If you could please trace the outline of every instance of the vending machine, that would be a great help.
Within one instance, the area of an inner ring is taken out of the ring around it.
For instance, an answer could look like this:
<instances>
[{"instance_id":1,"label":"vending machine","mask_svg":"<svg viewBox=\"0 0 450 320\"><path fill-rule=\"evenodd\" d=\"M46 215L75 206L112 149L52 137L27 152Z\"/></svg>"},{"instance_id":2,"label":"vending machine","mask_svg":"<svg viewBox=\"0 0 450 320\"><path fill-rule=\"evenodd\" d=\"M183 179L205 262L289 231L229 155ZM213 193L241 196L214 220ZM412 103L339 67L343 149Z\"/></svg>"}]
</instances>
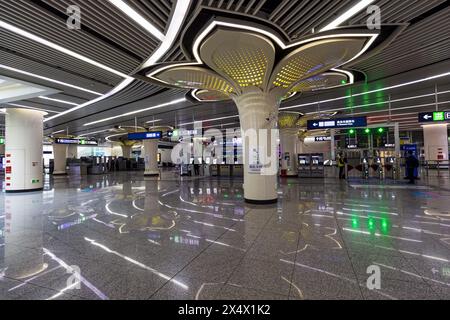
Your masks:
<instances>
[{"instance_id":1,"label":"vending machine","mask_svg":"<svg viewBox=\"0 0 450 320\"><path fill-rule=\"evenodd\" d=\"M311 177L322 178L324 178L325 174L324 173L324 154L322 153L317 153L315 154L311 154Z\"/></svg>"}]
</instances>

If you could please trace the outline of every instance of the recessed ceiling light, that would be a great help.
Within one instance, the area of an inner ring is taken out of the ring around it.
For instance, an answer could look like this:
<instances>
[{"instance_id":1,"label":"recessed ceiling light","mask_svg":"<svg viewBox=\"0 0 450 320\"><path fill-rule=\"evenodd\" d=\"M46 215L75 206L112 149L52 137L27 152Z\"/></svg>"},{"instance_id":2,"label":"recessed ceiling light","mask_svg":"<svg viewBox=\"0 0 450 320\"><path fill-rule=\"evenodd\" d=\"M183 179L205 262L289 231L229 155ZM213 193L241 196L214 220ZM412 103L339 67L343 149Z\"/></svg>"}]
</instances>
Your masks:
<instances>
[{"instance_id":1,"label":"recessed ceiling light","mask_svg":"<svg viewBox=\"0 0 450 320\"><path fill-rule=\"evenodd\" d=\"M155 109L160 108L179 103L187 101L185 98L181 98L165 103L161 104L151 107L137 110L122 114L115 116L110 117L99 120L84 124L84 126L87 126L107 121L112 120L118 118L124 117L143 112Z\"/></svg>"},{"instance_id":2,"label":"recessed ceiling light","mask_svg":"<svg viewBox=\"0 0 450 320\"><path fill-rule=\"evenodd\" d=\"M70 102L58 99L51 98L43 96L40 96L37 98L42 99L43 99L56 102L64 104L73 105L79 105L76 103Z\"/></svg>"},{"instance_id":3,"label":"recessed ceiling light","mask_svg":"<svg viewBox=\"0 0 450 320\"><path fill-rule=\"evenodd\" d=\"M0 20L0 27L1 27L15 33L44 45L61 52L83 61L100 68L115 74L119 76L124 78L128 78L128 75L125 74L104 65L93 60L61 46L57 44L51 42L24 30L16 27L10 24Z\"/></svg>"},{"instance_id":4,"label":"recessed ceiling light","mask_svg":"<svg viewBox=\"0 0 450 320\"><path fill-rule=\"evenodd\" d=\"M82 137L95 134L100 133L107 132L111 130L112 129L104 129L106 130L102 130L91 132L86 133L79 135L78 136L78 137Z\"/></svg>"},{"instance_id":5,"label":"recessed ceiling light","mask_svg":"<svg viewBox=\"0 0 450 320\"><path fill-rule=\"evenodd\" d=\"M162 119L158 119L154 120L148 121L145 123L153 123L162 121Z\"/></svg>"},{"instance_id":6,"label":"recessed ceiling light","mask_svg":"<svg viewBox=\"0 0 450 320\"><path fill-rule=\"evenodd\" d=\"M96 95L102 95L102 93L97 92L77 86L60 81L45 77L35 74L18 69L3 65L0 64L0 68L5 69L11 71L40 79L51 82L61 85L69 87L82 91L90 93Z\"/></svg>"}]
</instances>

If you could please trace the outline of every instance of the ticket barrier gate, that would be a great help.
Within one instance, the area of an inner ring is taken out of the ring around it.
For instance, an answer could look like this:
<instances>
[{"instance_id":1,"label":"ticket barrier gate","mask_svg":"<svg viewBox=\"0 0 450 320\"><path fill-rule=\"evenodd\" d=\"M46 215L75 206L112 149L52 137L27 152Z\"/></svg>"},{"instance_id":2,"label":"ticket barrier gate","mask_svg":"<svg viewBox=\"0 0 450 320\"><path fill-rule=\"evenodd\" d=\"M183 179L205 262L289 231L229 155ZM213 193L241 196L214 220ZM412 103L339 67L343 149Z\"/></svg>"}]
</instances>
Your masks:
<instances>
[{"instance_id":1,"label":"ticket barrier gate","mask_svg":"<svg viewBox=\"0 0 450 320\"><path fill-rule=\"evenodd\" d=\"M237 164L233 166L232 172L232 176L237 177L243 177L243 165L239 164Z\"/></svg>"},{"instance_id":2,"label":"ticket barrier gate","mask_svg":"<svg viewBox=\"0 0 450 320\"><path fill-rule=\"evenodd\" d=\"M298 176L301 177L311 177L311 154L298 154Z\"/></svg>"},{"instance_id":3,"label":"ticket barrier gate","mask_svg":"<svg viewBox=\"0 0 450 320\"><path fill-rule=\"evenodd\" d=\"M231 166L229 165L220 165L219 168L219 175L222 177L229 177L231 174Z\"/></svg>"},{"instance_id":4,"label":"ticket barrier gate","mask_svg":"<svg viewBox=\"0 0 450 320\"><path fill-rule=\"evenodd\" d=\"M210 175L213 176L218 176L219 174L219 169L217 164L214 164L210 165Z\"/></svg>"}]
</instances>

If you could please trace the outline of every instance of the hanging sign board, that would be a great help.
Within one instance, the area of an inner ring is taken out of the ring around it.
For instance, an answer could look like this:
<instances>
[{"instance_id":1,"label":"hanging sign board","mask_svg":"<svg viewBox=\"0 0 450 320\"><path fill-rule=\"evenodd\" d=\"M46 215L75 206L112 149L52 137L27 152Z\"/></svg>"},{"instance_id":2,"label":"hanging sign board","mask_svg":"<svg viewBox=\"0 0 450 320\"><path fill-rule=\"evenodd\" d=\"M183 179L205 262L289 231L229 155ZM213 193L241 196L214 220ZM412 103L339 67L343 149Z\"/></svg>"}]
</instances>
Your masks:
<instances>
[{"instance_id":1,"label":"hanging sign board","mask_svg":"<svg viewBox=\"0 0 450 320\"><path fill-rule=\"evenodd\" d=\"M350 128L365 127L367 126L367 117L354 117L352 118L329 119L323 120L308 120L307 125L308 130L334 129Z\"/></svg>"}]
</instances>

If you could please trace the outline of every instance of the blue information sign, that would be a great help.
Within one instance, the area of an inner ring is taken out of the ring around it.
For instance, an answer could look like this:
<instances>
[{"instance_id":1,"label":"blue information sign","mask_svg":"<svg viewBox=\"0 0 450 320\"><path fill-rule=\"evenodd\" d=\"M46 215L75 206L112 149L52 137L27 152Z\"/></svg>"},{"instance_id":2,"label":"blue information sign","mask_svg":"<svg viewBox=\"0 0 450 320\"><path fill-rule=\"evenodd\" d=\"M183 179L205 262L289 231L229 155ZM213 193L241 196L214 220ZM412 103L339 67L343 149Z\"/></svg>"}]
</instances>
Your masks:
<instances>
[{"instance_id":1,"label":"blue information sign","mask_svg":"<svg viewBox=\"0 0 450 320\"><path fill-rule=\"evenodd\" d=\"M308 120L307 125L308 130L334 129L348 128L365 127L367 126L367 117L355 117L353 118L327 119L323 120L324 119L314 120Z\"/></svg>"},{"instance_id":2,"label":"blue information sign","mask_svg":"<svg viewBox=\"0 0 450 320\"><path fill-rule=\"evenodd\" d=\"M129 133L128 136L128 140L138 140L157 139L161 139L162 137L162 131L156 131L152 132L143 132Z\"/></svg>"}]
</instances>

